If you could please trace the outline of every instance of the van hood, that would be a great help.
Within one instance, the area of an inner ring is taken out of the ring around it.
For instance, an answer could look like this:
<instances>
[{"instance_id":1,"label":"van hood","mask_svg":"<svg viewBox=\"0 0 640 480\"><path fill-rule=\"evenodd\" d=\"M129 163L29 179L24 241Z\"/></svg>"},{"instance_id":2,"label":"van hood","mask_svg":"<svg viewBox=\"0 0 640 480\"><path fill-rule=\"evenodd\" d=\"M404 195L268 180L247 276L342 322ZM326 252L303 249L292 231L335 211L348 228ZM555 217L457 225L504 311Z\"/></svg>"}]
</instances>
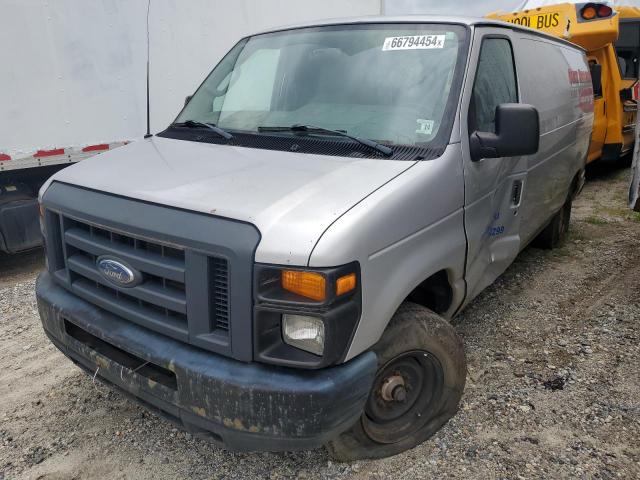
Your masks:
<instances>
[{"instance_id":1,"label":"van hood","mask_svg":"<svg viewBox=\"0 0 640 480\"><path fill-rule=\"evenodd\" d=\"M325 230L346 211L379 187L411 167L415 162L337 157L208 144L153 137L87 159L57 173L50 181L58 181L127 197L252 223L260 230L262 239L256 252L256 261L266 263L307 265L312 249Z\"/></svg>"}]
</instances>

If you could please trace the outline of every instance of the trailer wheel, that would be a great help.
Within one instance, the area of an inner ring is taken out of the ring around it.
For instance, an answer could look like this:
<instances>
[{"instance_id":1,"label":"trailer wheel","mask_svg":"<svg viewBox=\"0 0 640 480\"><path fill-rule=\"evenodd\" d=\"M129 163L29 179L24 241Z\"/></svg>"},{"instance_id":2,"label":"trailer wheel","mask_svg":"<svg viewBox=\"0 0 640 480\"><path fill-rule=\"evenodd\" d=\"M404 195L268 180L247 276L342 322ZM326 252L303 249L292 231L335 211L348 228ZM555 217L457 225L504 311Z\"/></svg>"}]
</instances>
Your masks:
<instances>
[{"instance_id":1,"label":"trailer wheel","mask_svg":"<svg viewBox=\"0 0 640 480\"><path fill-rule=\"evenodd\" d=\"M565 241L569 231L572 205L572 200L570 196L563 206L554 216L545 228L534 240L533 245L539 248L546 249L552 249L560 247Z\"/></svg>"},{"instance_id":2,"label":"trailer wheel","mask_svg":"<svg viewBox=\"0 0 640 480\"><path fill-rule=\"evenodd\" d=\"M463 391L466 377L466 365L463 344L451 325L437 314L417 304L405 303L397 312L378 343L372 348L378 354L378 371L361 418L350 429L328 443L327 447L331 456L338 461L347 461L368 458L381 458L394 455L416 446L430 437L455 414Z\"/></svg>"}]
</instances>

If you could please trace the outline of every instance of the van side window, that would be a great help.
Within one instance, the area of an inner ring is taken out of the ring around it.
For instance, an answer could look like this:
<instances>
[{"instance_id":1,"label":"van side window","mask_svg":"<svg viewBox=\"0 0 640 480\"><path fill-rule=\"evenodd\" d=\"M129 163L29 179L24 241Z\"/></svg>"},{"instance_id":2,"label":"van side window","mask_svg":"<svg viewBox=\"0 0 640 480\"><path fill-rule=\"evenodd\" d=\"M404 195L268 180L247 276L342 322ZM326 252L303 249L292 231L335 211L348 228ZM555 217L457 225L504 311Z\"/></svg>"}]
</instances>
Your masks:
<instances>
[{"instance_id":1,"label":"van side window","mask_svg":"<svg viewBox=\"0 0 640 480\"><path fill-rule=\"evenodd\" d=\"M495 111L497 106L503 103L518 103L516 78L512 48L509 40L502 38L485 38L482 43L472 94L469 110L469 132L479 131L486 132L495 132Z\"/></svg>"}]
</instances>

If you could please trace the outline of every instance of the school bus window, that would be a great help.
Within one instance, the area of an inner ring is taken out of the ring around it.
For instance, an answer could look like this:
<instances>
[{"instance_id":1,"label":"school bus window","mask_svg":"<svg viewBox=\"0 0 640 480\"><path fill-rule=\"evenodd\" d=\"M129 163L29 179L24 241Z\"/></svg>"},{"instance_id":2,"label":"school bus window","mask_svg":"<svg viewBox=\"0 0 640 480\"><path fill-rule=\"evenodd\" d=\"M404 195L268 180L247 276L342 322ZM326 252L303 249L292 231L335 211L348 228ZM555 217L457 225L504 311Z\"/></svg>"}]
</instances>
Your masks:
<instances>
[{"instance_id":1,"label":"school bus window","mask_svg":"<svg viewBox=\"0 0 640 480\"><path fill-rule=\"evenodd\" d=\"M597 63L596 59L591 59L588 61L592 79L593 93L595 98L599 98L603 96L602 87L602 70L601 65Z\"/></svg>"},{"instance_id":2,"label":"school bus window","mask_svg":"<svg viewBox=\"0 0 640 480\"><path fill-rule=\"evenodd\" d=\"M621 73L624 78L630 78L637 79L639 74L640 48L640 22L623 22L620 23L620 31L618 39L615 44L616 52Z\"/></svg>"}]
</instances>

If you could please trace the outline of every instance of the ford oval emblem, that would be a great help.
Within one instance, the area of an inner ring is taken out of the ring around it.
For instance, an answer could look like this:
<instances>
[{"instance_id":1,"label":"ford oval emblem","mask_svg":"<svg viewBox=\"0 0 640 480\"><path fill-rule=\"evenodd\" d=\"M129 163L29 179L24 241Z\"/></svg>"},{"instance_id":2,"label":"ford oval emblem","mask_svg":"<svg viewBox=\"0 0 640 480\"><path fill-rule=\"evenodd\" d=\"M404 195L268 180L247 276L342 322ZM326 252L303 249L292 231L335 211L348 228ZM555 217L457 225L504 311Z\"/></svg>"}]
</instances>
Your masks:
<instances>
[{"instance_id":1,"label":"ford oval emblem","mask_svg":"<svg viewBox=\"0 0 640 480\"><path fill-rule=\"evenodd\" d=\"M112 283L120 287L133 287L142 282L142 274L124 262L114 257L106 256L102 256L97 259L96 264L99 271L102 276Z\"/></svg>"}]
</instances>

